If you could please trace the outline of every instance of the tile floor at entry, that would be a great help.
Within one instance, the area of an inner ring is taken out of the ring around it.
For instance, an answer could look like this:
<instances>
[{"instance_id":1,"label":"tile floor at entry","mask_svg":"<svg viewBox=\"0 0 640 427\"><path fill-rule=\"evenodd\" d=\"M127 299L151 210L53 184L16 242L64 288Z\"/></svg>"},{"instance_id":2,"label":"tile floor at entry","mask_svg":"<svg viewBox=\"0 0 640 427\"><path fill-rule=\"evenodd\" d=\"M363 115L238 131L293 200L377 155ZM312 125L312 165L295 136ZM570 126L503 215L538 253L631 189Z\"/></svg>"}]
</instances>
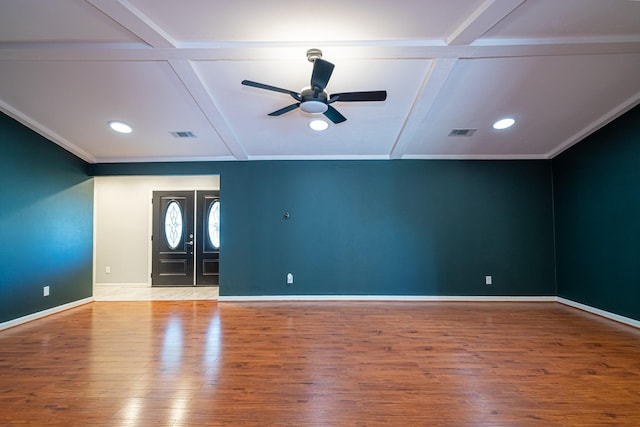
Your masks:
<instances>
[{"instance_id":1,"label":"tile floor at entry","mask_svg":"<svg viewBox=\"0 0 640 427\"><path fill-rule=\"evenodd\" d=\"M132 284L96 284L94 287L94 297L95 301L147 301L170 300L217 300L219 295L219 287L152 287L148 285Z\"/></svg>"}]
</instances>

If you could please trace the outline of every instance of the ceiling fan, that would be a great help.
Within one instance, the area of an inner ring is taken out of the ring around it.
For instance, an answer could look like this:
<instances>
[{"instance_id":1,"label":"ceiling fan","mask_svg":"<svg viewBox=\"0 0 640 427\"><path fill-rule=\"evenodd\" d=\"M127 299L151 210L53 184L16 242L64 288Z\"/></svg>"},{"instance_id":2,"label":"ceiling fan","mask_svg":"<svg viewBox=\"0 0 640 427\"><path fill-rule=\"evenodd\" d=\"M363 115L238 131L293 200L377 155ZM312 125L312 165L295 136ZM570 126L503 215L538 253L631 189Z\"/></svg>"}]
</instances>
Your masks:
<instances>
[{"instance_id":1,"label":"ceiling fan","mask_svg":"<svg viewBox=\"0 0 640 427\"><path fill-rule=\"evenodd\" d=\"M315 114L322 113L330 120L336 124L346 121L345 117L330 104L337 102L357 102L380 101L386 100L387 91L344 92L328 95L325 89L334 69L334 64L322 59L322 52L318 49L309 49L307 53L307 59L314 64L310 83L310 87L302 89L301 92L297 92L252 81L246 80L241 81L243 85L289 94L297 102L267 114L271 116L279 116L298 108L305 112Z\"/></svg>"}]
</instances>

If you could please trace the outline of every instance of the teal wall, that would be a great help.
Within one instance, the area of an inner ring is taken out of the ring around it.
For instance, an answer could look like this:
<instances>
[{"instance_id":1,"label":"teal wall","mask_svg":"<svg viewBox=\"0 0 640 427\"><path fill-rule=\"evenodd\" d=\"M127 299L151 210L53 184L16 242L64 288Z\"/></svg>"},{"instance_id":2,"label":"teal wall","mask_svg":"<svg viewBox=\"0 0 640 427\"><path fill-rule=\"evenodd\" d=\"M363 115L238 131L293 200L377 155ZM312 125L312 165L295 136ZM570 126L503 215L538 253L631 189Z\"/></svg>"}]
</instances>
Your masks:
<instances>
[{"instance_id":1,"label":"teal wall","mask_svg":"<svg viewBox=\"0 0 640 427\"><path fill-rule=\"evenodd\" d=\"M640 127L640 106L600 130L554 159L553 166L556 222L557 270L558 295L565 298L640 321Z\"/></svg>"},{"instance_id":2,"label":"teal wall","mask_svg":"<svg viewBox=\"0 0 640 427\"><path fill-rule=\"evenodd\" d=\"M544 295L555 295L553 232L550 161L397 161L273 161L155 164L100 164L91 166L91 173L97 175L158 174L220 174L222 207L221 295ZM294 273L295 284L286 286L286 272ZM484 275L492 275L494 284L486 287ZM284 212L290 212L290 220L283 219Z\"/></svg>"},{"instance_id":3,"label":"teal wall","mask_svg":"<svg viewBox=\"0 0 640 427\"><path fill-rule=\"evenodd\" d=\"M222 214L221 295L556 295L635 319L640 319L640 158L640 106L551 161L282 161L109 164L89 165L0 113L0 190L4 200L0 207L0 322L6 321L91 296L93 193L93 176L126 175L217 174L221 177ZM287 272L293 272L296 282L289 287L284 279ZM51 285L51 297L42 297L42 286ZM484 275L493 275L494 285L484 286ZM284 211L292 215L285 221Z\"/></svg>"},{"instance_id":4,"label":"teal wall","mask_svg":"<svg viewBox=\"0 0 640 427\"><path fill-rule=\"evenodd\" d=\"M6 116L0 113L0 192L2 199L0 210L0 323L92 296L93 181L87 174L87 164L66 151ZM49 297L43 297L44 285L50 285L51 293Z\"/></svg>"}]
</instances>

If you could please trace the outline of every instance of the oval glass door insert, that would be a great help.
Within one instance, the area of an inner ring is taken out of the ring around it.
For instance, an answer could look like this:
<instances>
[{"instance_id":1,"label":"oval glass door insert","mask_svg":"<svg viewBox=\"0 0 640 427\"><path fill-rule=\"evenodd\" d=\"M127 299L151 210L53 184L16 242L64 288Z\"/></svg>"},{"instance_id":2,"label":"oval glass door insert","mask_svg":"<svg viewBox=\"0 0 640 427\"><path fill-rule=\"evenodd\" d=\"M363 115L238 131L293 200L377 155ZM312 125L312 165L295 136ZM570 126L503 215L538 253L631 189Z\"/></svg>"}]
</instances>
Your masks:
<instances>
[{"instance_id":1,"label":"oval glass door insert","mask_svg":"<svg viewBox=\"0 0 640 427\"><path fill-rule=\"evenodd\" d=\"M219 249L220 245L220 204L219 200L215 200L209 207L208 218L208 234L209 240L211 244L215 249Z\"/></svg>"},{"instance_id":2,"label":"oval glass door insert","mask_svg":"<svg viewBox=\"0 0 640 427\"><path fill-rule=\"evenodd\" d=\"M168 205L165 214L164 222L165 224L165 235L168 246L172 249L176 249L182 239L183 229L182 214L182 210L179 204L175 201L171 201Z\"/></svg>"}]
</instances>

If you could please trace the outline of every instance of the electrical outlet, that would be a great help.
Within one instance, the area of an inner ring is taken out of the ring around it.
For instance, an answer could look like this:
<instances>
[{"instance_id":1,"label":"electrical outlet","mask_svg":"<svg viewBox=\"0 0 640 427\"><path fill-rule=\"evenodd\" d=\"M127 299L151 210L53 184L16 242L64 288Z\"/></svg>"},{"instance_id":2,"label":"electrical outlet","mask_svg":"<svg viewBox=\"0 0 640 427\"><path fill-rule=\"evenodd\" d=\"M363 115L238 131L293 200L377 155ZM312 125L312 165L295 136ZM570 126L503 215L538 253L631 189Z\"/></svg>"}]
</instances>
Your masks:
<instances>
[{"instance_id":1,"label":"electrical outlet","mask_svg":"<svg viewBox=\"0 0 640 427\"><path fill-rule=\"evenodd\" d=\"M492 283L492 277L491 275L487 275L486 277L485 275L485 284L487 285L491 285Z\"/></svg>"},{"instance_id":2,"label":"electrical outlet","mask_svg":"<svg viewBox=\"0 0 640 427\"><path fill-rule=\"evenodd\" d=\"M111 272L111 268L110 266L106 266L105 269L106 274L110 274Z\"/></svg>"},{"instance_id":3,"label":"electrical outlet","mask_svg":"<svg viewBox=\"0 0 640 427\"><path fill-rule=\"evenodd\" d=\"M293 273L292 275L292 273L288 273L287 276L287 284L289 284L289 285L294 283Z\"/></svg>"},{"instance_id":4,"label":"electrical outlet","mask_svg":"<svg viewBox=\"0 0 640 427\"><path fill-rule=\"evenodd\" d=\"M49 287L48 285L43 287L43 296L46 297L50 295L50 285Z\"/></svg>"}]
</instances>

